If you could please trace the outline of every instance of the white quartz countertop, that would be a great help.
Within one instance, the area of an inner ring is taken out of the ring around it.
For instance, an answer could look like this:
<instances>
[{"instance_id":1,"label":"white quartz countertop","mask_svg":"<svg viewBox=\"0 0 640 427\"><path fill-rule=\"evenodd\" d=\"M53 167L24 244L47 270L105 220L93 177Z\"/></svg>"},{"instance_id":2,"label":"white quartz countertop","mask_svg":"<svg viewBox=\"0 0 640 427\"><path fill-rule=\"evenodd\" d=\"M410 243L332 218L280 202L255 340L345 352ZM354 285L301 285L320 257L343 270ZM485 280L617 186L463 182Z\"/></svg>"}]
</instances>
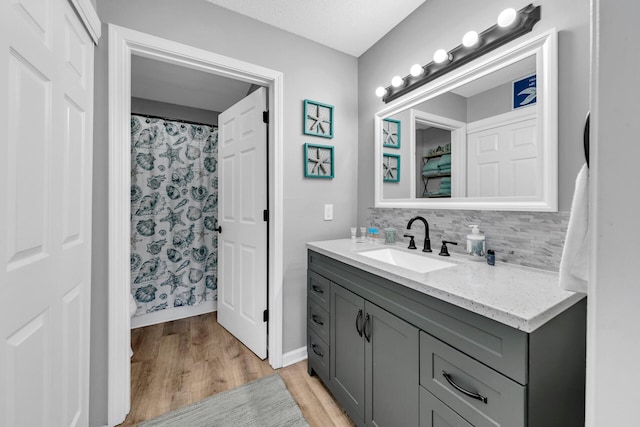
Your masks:
<instances>
[{"instance_id":1,"label":"white quartz countertop","mask_svg":"<svg viewBox=\"0 0 640 427\"><path fill-rule=\"evenodd\" d=\"M407 250L406 244L386 245L353 242L349 239L308 242L307 247L316 252L436 298L463 308L525 332L530 333L586 296L582 294L565 291L560 288L558 273L497 262L495 266L490 266L486 262L469 260L466 256L452 253L450 257L440 257L438 248L431 253L424 253L420 250ZM371 259L359 253L383 248L390 247L417 255L454 263L456 266L424 273L417 273L407 269Z\"/></svg>"}]
</instances>

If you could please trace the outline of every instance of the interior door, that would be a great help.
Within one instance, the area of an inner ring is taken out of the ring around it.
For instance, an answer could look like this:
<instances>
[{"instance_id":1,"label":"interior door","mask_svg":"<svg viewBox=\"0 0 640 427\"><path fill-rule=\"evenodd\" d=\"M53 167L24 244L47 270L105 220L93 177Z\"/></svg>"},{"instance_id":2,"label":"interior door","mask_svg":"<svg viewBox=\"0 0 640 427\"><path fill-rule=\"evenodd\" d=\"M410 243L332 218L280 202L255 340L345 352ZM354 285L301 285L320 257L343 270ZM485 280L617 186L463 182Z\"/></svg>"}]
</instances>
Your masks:
<instances>
[{"instance_id":1,"label":"interior door","mask_svg":"<svg viewBox=\"0 0 640 427\"><path fill-rule=\"evenodd\" d=\"M219 195L218 216L221 229L218 239L218 322L263 360L267 357L267 325L263 314L267 308L267 223L264 218L264 212L267 208L267 126L263 121L263 113L266 109L266 88L260 88L219 115Z\"/></svg>"},{"instance_id":2,"label":"interior door","mask_svg":"<svg viewBox=\"0 0 640 427\"><path fill-rule=\"evenodd\" d=\"M515 197L536 196L540 194L541 183L540 170L540 148L536 140L537 119L533 118L474 132L468 134L468 148L467 152L468 164L468 197L499 197L510 196Z\"/></svg>"},{"instance_id":3,"label":"interior door","mask_svg":"<svg viewBox=\"0 0 640 427\"><path fill-rule=\"evenodd\" d=\"M93 69L93 43L66 0L16 0L0 2L0 201L0 335L2 342L0 353L0 426L65 426L88 425L91 228Z\"/></svg>"}]
</instances>

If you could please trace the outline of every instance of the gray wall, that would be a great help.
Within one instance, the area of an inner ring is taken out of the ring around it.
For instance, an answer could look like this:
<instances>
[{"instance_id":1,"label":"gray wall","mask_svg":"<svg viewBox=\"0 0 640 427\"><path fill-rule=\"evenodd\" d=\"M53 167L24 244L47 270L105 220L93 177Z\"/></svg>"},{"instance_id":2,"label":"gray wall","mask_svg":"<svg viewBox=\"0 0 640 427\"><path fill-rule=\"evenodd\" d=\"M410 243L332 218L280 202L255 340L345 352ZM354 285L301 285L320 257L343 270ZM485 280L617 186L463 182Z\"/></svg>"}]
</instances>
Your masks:
<instances>
[{"instance_id":1,"label":"gray wall","mask_svg":"<svg viewBox=\"0 0 640 427\"><path fill-rule=\"evenodd\" d=\"M353 57L200 0L138 0L134 2L125 0L98 0L98 13L102 23L112 23L280 71L284 73L284 257L282 263L284 274L284 314L283 351L287 352L305 346L306 290L306 242L347 236L356 219L357 145L357 60ZM95 69L94 195L92 289L91 425L104 425L106 421L107 349L107 262L108 166L106 162L108 151L107 129L108 111L107 73L108 31L103 24L103 35L96 50ZM335 136L332 140L303 135L301 125L304 98L334 105ZM302 160L305 141L335 146L335 178L331 180L304 179ZM334 205L334 221L323 222L323 206L326 202Z\"/></svg>"},{"instance_id":2,"label":"gray wall","mask_svg":"<svg viewBox=\"0 0 640 427\"><path fill-rule=\"evenodd\" d=\"M189 121L200 124L205 124L217 126L219 112L216 112L203 109L161 102L147 99L131 97L131 112L140 114L157 116L165 118Z\"/></svg>"},{"instance_id":3,"label":"gray wall","mask_svg":"<svg viewBox=\"0 0 640 427\"><path fill-rule=\"evenodd\" d=\"M499 12L507 7L521 8L528 4L528 0L513 1L503 0L472 1L466 0L430 0L419 8L358 59L359 164L372 164L373 160L373 117L376 111L381 110L385 105L374 93L376 87L388 85L393 75L406 75L413 62L428 63L434 51L441 47L452 48L460 44L461 37L470 27L481 31L493 25ZM559 209L566 212L570 207L576 174L584 161L582 155L582 128L589 102L589 0L544 0L534 2L542 6L541 20L532 31L535 35L556 27L559 38ZM358 215L360 223L366 224L369 209L374 202L373 168L358 168Z\"/></svg>"},{"instance_id":4,"label":"gray wall","mask_svg":"<svg viewBox=\"0 0 640 427\"><path fill-rule=\"evenodd\" d=\"M469 123L494 116L512 111L511 105L512 97L512 83L507 83L470 97L467 100L467 123Z\"/></svg>"}]
</instances>

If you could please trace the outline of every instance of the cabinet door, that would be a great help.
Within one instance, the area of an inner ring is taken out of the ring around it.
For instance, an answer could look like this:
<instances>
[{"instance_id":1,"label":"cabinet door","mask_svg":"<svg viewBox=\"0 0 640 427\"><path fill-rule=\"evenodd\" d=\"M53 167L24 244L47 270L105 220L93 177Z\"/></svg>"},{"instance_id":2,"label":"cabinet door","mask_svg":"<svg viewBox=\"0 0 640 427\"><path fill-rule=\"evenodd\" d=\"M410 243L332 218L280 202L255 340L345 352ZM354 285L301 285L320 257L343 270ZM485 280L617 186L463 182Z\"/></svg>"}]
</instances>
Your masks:
<instances>
[{"instance_id":1,"label":"cabinet door","mask_svg":"<svg viewBox=\"0 0 640 427\"><path fill-rule=\"evenodd\" d=\"M364 408L365 384L364 375L365 369L364 364L365 360L363 338L360 333L364 311L364 300L355 294L333 283L330 289L331 304L330 361L330 374L331 378L329 386L337 399L354 419L364 420Z\"/></svg>"},{"instance_id":2,"label":"cabinet door","mask_svg":"<svg viewBox=\"0 0 640 427\"><path fill-rule=\"evenodd\" d=\"M366 301L364 333L365 337L366 395L366 422L368 426L386 427L417 426L419 418L419 401L418 397L419 381L419 333L417 328L373 304Z\"/></svg>"}]
</instances>

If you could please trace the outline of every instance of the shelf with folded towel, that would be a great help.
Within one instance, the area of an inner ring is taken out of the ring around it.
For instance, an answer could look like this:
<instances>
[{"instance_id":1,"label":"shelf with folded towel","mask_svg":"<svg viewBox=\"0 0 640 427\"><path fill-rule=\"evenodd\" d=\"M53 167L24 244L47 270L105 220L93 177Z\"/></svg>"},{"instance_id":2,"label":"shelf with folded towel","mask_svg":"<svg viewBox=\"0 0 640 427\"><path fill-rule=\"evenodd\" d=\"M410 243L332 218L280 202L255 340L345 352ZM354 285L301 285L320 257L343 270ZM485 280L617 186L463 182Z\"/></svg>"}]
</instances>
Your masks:
<instances>
[{"instance_id":1,"label":"shelf with folded towel","mask_svg":"<svg viewBox=\"0 0 640 427\"><path fill-rule=\"evenodd\" d=\"M449 152L423 156L422 178L424 186L423 195L424 198L436 198L451 197L451 154ZM440 179L438 191L429 191L428 188L429 181L433 178L438 178Z\"/></svg>"}]
</instances>

